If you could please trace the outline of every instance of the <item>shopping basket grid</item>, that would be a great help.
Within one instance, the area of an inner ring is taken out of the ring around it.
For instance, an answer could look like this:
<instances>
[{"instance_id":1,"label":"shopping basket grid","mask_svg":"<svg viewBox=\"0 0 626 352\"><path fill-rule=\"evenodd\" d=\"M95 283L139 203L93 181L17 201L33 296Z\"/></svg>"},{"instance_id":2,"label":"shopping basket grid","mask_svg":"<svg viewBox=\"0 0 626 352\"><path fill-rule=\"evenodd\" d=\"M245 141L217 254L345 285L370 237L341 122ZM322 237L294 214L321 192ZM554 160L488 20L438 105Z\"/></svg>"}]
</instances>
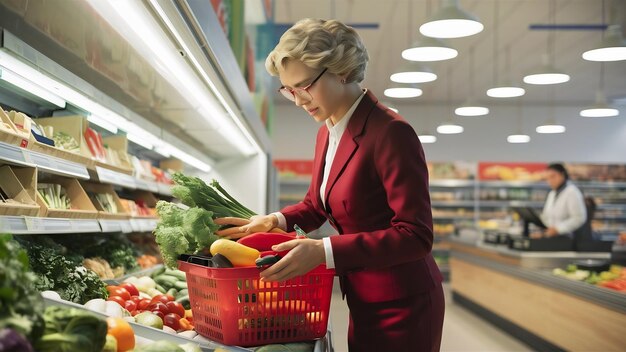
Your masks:
<instances>
[{"instance_id":1,"label":"shopping basket grid","mask_svg":"<svg viewBox=\"0 0 626 352\"><path fill-rule=\"evenodd\" d=\"M323 265L306 274L281 283L260 281L260 270L256 268L212 268L191 263L179 261L179 268L186 273L196 332L210 339L227 345L254 346L273 343L281 343L311 340L323 337L326 334L332 290L334 271L326 269Z\"/></svg>"}]
</instances>

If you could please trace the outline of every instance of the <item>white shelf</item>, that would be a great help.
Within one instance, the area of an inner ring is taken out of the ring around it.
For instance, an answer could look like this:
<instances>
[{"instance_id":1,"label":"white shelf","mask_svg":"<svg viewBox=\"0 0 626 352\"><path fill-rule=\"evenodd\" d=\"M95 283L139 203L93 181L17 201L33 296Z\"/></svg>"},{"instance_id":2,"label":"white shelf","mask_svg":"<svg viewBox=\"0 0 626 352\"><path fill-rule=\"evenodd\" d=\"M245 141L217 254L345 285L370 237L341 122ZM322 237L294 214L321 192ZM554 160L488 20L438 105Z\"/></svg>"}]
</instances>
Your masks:
<instances>
[{"instance_id":1,"label":"white shelf","mask_svg":"<svg viewBox=\"0 0 626 352\"><path fill-rule=\"evenodd\" d=\"M437 207L473 207L477 204L475 200L452 200L450 201L433 201L432 200L431 205Z\"/></svg>"},{"instance_id":2,"label":"white shelf","mask_svg":"<svg viewBox=\"0 0 626 352\"><path fill-rule=\"evenodd\" d=\"M160 183L139 179L132 176L97 166L96 167L96 177L99 182L123 187L131 190L138 189L160 194L166 196L172 196L171 185L167 185Z\"/></svg>"},{"instance_id":3,"label":"white shelf","mask_svg":"<svg viewBox=\"0 0 626 352\"><path fill-rule=\"evenodd\" d=\"M158 193L165 196L172 196L172 186L170 185L166 185L162 183L159 183L157 184L158 188Z\"/></svg>"},{"instance_id":4,"label":"white shelf","mask_svg":"<svg viewBox=\"0 0 626 352\"><path fill-rule=\"evenodd\" d=\"M106 219L74 219L52 218L27 217L23 216L0 216L0 233L23 234L54 234L77 233L105 233L120 232L124 233L141 232L150 232L155 229L158 221L157 219L132 219L128 220Z\"/></svg>"},{"instance_id":5,"label":"white shelf","mask_svg":"<svg viewBox=\"0 0 626 352\"><path fill-rule=\"evenodd\" d=\"M37 167L42 171L63 176L75 177L81 179L89 179L89 175L86 166L73 162L21 148L17 146L10 145L0 141L0 161L10 164L31 167Z\"/></svg>"},{"instance_id":6,"label":"white shelf","mask_svg":"<svg viewBox=\"0 0 626 352\"><path fill-rule=\"evenodd\" d=\"M98 220L94 219L71 219L49 218L44 218L17 216L0 216L0 232L4 232L14 234L53 234L76 233L96 233L102 231Z\"/></svg>"},{"instance_id":7,"label":"white shelf","mask_svg":"<svg viewBox=\"0 0 626 352\"><path fill-rule=\"evenodd\" d=\"M153 231L156 227L158 220L156 219L131 219L130 221L130 225L133 231L136 232L149 232Z\"/></svg>"},{"instance_id":8,"label":"white shelf","mask_svg":"<svg viewBox=\"0 0 626 352\"><path fill-rule=\"evenodd\" d=\"M496 201L491 200L479 200L479 207L543 207L545 203L537 201L530 201L508 200L501 201L495 200Z\"/></svg>"},{"instance_id":9,"label":"white shelf","mask_svg":"<svg viewBox=\"0 0 626 352\"><path fill-rule=\"evenodd\" d=\"M459 187L457 188L466 187L473 187L476 185L476 181L472 180L460 180L451 179L449 180L430 180L429 185L431 187Z\"/></svg>"},{"instance_id":10,"label":"white shelf","mask_svg":"<svg viewBox=\"0 0 626 352\"><path fill-rule=\"evenodd\" d=\"M129 220L105 219L100 219L99 223L101 227L101 232L108 233L116 232L129 233L133 232L133 229Z\"/></svg>"}]
</instances>

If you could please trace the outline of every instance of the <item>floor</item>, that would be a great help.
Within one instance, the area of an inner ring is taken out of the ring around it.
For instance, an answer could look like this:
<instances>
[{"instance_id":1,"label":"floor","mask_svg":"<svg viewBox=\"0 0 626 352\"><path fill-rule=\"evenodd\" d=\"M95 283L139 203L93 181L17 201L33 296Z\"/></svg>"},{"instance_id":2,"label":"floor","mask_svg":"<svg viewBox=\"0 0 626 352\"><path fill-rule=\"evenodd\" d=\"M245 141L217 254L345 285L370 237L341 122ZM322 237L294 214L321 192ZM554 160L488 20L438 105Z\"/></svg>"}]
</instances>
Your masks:
<instances>
[{"instance_id":1,"label":"floor","mask_svg":"<svg viewBox=\"0 0 626 352\"><path fill-rule=\"evenodd\" d=\"M446 310L441 351L458 352L472 351L491 352L531 351L530 348L460 306L454 304L452 300L449 285L444 285L446 296ZM342 301L337 281L334 286L334 291L331 306L331 320L333 335L333 341L336 352L347 352L347 335L348 311L346 303Z\"/></svg>"}]
</instances>

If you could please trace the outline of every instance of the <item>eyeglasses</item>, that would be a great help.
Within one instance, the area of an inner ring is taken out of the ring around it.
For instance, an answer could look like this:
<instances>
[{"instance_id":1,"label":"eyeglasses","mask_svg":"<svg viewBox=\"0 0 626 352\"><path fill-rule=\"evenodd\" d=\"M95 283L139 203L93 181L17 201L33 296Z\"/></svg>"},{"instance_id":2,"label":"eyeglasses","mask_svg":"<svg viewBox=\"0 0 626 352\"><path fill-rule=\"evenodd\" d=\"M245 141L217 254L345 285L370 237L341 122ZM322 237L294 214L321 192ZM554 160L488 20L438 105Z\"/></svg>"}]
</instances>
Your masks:
<instances>
[{"instance_id":1,"label":"eyeglasses","mask_svg":"<svg viewBox=\"0 0 626 352\"><path fill-rule=\"evenodd\" d=\"M318 81L327 70L327 68L325 68L308 86L300 88L291 89L283 86L278 91L286 98L291 101L295 101L296 95L302 99L307 100L312 100L313 98L308 90Z\"/></svg>"}]
</instances>

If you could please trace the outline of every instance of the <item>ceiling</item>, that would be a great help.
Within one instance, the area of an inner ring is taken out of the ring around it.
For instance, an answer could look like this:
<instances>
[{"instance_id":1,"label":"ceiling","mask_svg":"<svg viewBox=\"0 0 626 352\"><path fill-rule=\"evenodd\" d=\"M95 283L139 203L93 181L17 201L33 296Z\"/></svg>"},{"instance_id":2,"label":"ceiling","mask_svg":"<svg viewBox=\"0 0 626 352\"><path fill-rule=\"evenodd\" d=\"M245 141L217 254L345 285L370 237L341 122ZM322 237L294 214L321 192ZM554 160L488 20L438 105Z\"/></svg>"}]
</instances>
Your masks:
<instances>
[{"instance_id":1,"label":"ceiling","mask_svg":"<svg viewBox=\"0 0 626 352\"><path fill-rule=\"evenodd\" d=\"M524 104L541 105L554 101L564 105L583 105L592 103L599 84L600 63L584 61L580 54L600 41L602 31L561 30L555 32L555 65L570 75L572 80L564 84L548 86L531 86L520 83L524 74L541 64L542 55L546 53L548 31L530 30L529 24L550 24L549 0L460 0L460 7L479 18L486 28L480 33L470 37L449 40L449 44L459 51L459 55L451 60L427 64L439 76L436 81L422 84L423 93L422 97L407 99L390 99L383 96L383 91L391 82L389 77L403 62L401 52L417 39L420 25L439 8L439 0L346 0L342 1L328 0L311 1L287 0L276 0L275 19L276 24L290 24L307 17L322 18L336 18L348 24L376 24L377 28L356 28L368 49L370 60L363 86L373 90L378 97L399 106L406 104L460 104L470 95L469 76L469 52L472 47L475 53L474 84L473 93L478 100L487 104L513 104L520 98ZM603 24L600 0L556 0L555 24ZM626 61L605 63L605 91L608 99L623 99L615 102L626 105ZM485 91L494 85L494 71L496 63L498 68L498 78L509 78L523 85L527 92L524 97L503 100L487 97ZM606 0L606 8L615 22L626 24L626 2L618 0ZM510 71L505 68L505 53L510 48ZM494 31L497 17L498 31ZM494 10L498 2L497 16ZM494 45L495 33L498 45ZM448 83L452 86L448 95ZM604 23L610 22L608 15ZM288 102L281 98L277 102Z\"/></svg>"}]
</instances>

